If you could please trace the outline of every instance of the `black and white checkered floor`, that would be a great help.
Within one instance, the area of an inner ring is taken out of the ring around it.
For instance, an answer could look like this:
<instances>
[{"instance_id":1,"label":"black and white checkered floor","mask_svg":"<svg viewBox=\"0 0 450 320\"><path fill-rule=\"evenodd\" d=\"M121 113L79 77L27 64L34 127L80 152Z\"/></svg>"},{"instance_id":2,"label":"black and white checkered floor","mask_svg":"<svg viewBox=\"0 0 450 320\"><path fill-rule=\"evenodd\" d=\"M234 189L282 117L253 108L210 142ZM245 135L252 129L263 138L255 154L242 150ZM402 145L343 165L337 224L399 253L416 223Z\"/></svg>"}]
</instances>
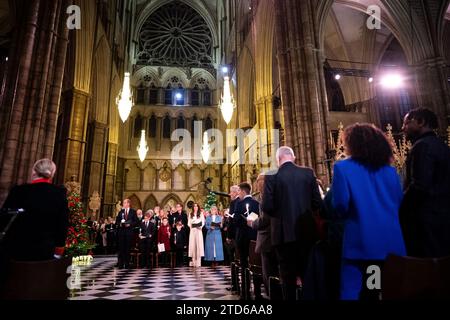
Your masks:
<instances>
[{"instance_id":1,"label":"black and white checkered floor","mask_svg":"<svg viewBox=\"0 0 450 320\"><path fill-rule=\"evenodd\" d=\"M79 287L71 290L70 300L168 300L236 300L240 297L232 294L225 289L230 286L230 267L222 266L214 268L206 267L196 268L188 267L176 268L138 269L120 270L115 267L117 258L95 258L91 266L79 266L80 276L78 280Z\"/></svg>"}]
</instances>

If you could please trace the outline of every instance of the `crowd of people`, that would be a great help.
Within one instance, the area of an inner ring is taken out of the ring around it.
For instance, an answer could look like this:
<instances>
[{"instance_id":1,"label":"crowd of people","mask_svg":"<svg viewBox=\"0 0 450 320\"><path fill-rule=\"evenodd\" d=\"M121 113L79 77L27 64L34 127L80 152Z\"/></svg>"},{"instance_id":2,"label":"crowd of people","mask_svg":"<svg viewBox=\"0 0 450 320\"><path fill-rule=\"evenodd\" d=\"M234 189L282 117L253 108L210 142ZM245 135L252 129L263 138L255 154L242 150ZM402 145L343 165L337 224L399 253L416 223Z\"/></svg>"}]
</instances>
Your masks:
<instances>
[{"instance_id":1,"label":"crowd of people","mask_svg":"<svg viewBox=\"0 0 450 320\"><path fill-rule=\"evenodd\" d=\"M348 158L334 164L331 188L324 190L313 169L295 165L295 154L290 147L281 147L275 152L279 170L262 174L257 178L256 197L252 197L252 187L246 182L230 187L230 207L221 211L215 206L205 211L199 203L194 203L187 214L180 203L167 212L158 207L144 213L131 207L130 199L123 200L123 207L116 217L89 223L92 237L106 253L118 252L117 268L129 268L131 248L137 247L141 253L141 268L151 267L150 256L158 253L161 257L161 264L168 265L170 252L175 254L177 266L188 265L195 268L207 264L229 263L237 259L242 270L241 279L248 264L252 241L256 241L255 253L261 256L263 279L266 290L269 286L269 277L274 276L280 278L283 300L297 300L300 286L303 299L323 298L353 300L364 298L366 269L370 265L377 265L382 269L383 263L389 254L427 258L450 257L450 148L434 133L438 126L436 115L428 109L418 108L405 115L403 130L413 144L407 159L405 184L402 189L400 178L392 164L393 154L392 147L383 132L371 124L353 124L344 130L344 144ZM51 160L45 159L37 162L33 167L33 183L13 188L4 204L4 208L25 208L26 214L19 218L2 245L2 256L18 260L43 260L60 256L67 232L68 214L65 190L50 183L57 168ZM322 283L317 283L318 278L325 279ZM321 271L323 277L316 277Z\"/></svg>"}]
</instances>

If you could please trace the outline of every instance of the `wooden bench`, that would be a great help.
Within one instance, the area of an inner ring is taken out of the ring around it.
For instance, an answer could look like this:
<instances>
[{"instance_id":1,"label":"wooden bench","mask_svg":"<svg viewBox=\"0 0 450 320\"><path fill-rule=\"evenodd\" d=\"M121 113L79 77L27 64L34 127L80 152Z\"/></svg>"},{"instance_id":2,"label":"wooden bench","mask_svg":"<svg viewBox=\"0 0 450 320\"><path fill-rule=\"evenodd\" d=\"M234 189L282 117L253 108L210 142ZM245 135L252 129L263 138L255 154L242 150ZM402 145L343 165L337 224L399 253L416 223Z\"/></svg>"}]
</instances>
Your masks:
<instances>
[{"instance_id":1,"label":"wooden bench","mask_svg":"<svg viewBox=\"0 0 450 320\"><path fill-rule=\"evenodd\" d=\"M72 258L64 258L58 260L38 261L28 262L12 261L9 265L9 272L4 286L0 293L1 299L8 300L64 300L68 298L70 292L67 282L71 275L67 273L72 262Z\"/></svg>"}]
</instances>

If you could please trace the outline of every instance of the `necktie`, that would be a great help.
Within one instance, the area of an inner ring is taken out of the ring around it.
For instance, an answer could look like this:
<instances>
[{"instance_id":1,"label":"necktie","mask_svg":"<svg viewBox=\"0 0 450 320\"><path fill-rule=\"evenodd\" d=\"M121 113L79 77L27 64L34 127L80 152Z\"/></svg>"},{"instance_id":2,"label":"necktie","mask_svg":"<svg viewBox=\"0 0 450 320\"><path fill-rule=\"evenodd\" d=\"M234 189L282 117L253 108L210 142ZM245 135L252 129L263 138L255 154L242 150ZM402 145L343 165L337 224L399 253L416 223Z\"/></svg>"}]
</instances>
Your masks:
<instances>
[{"instance_id":1,"label":"necktie","mask_svg":"<svg viewBox=\"0 0 450 320\"><path fill-rule=\"evenodd\" d=\"M128 209L126 209L125 212L125 220L127 220L128 214Z\"/></svg>"}]
</instances>

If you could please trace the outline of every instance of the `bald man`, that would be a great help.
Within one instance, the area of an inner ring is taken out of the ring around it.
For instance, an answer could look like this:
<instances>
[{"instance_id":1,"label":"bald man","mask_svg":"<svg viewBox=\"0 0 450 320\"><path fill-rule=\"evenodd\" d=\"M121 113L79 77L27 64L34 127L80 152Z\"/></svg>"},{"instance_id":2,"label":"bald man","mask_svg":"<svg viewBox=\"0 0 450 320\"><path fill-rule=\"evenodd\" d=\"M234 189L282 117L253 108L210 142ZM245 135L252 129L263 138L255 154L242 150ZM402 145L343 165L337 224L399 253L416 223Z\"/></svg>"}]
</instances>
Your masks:
<instances>
[{"instance_id":1,"label":"bald man","mask_svg":"<svg viewBox=\"0 0 450 320\"><path fill-rule=\"evenodd\" d=\"M276 154L279 170L274 174L265 176L265 183L261 207L263 212L271 217L271 240L277 256L284 300L296 300L296 285L298 277L303 278L310 250L318 238L315 223L311 213L319 209L322 202L315 174L312 169L298 166L294 163L295 157L293 150L289 147L282 147L277 150Z\"/></svg>"}]
</instances>

